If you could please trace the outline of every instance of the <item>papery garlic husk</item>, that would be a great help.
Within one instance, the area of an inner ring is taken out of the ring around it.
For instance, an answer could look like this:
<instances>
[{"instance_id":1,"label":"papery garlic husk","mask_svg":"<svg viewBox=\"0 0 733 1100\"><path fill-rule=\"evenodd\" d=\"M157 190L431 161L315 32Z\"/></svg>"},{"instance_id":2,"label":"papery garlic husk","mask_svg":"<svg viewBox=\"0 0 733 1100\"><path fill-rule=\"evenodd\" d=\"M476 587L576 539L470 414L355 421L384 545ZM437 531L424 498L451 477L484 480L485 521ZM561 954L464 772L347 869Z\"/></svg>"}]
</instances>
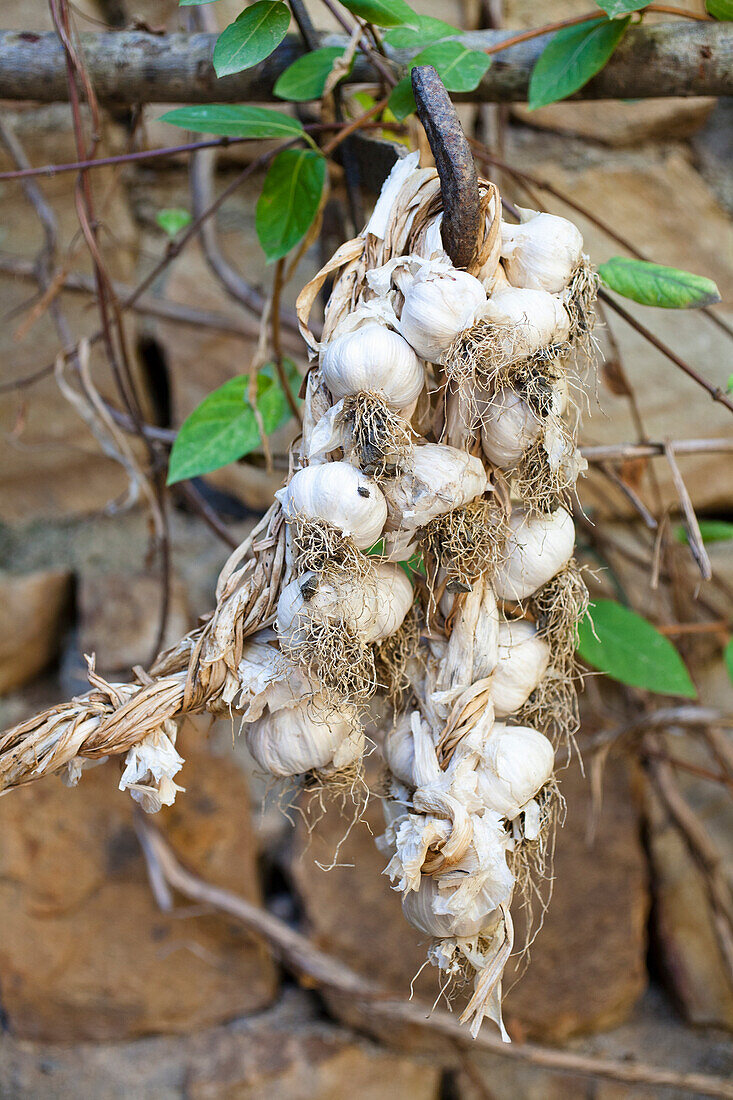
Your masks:
<instances>
[{"instance_id":1,"label":"papery garlic husk","mask_svg":"<svg viewBox=\"0 0 733 1100\"><path fill-rule=\"evenodd\" d=\"M480 459L457 449L443 444L426 443L414 448L404 462L401 476L384 487L389 513L387 528L392 531L411 532L438 516L463 506L484 493L489 487L486 472Z\"/></svg>"},{"instance_id":2,"label":"papery garlic husk","mask_svg":"<svg viewBox=\"0 0 733 1100\"><path fill-rule=\"evenodd\" d=\"M400 334L373 320L353 330L336 334L321 350L321 368L325 382L336 400L361 392L376 393L383 397L387 405L394 410L404 409L416 401L425 384L425 374L423 366L410 345Z\"/></svg>"},{"instance_id":3,"label":"papery garlic husk","mask_svg":"<svg viewBox=\"0 0 733 1100\"><path fill-rule=\"evenodd\" d=\"M332 581L321 579L309 570L283 588L278 601L277 622L279 636L287 640L290 645L297 645L308 638L310 622L315 618L343 624L364 641L369 643L382 641L398 630L411 606L414 598L412 585L403 570L397 565L390 563L377 563L370 574L363 578Z\"/></svg>"},{"instance_id":4,"label":"papery garlic husk","mask_svg":"<svg viewBox=\"0 0 733 1100\"><path fill-rule=\"evenodd\" d=\"M554 764L554 750L550 741L541 733L529 726L509 726L502 723L496 723L489 738L484 742L483 756L477 769L479 797L488 808L509 820L516 818L522 811L524 806L533 799L552 776Z\"/></svg>"},{"instance_id":5,"label":"papery garlic husk","mask_svg":"<svg viewBox=\"0 0 733 1100\"><path fill-rule=\"evenodd\" d=\"M553 294L561 293L569 283L572 275L582 257L583 243L582 235L576 225L561 216L519 208L523 222L518 225L501 222L502 257L508 278L513 286L546 291Z\"/></svg>"},{"instance_id":6,"label":"papery garlic husk","mask_svg":"<svg viewBox=\"0 0 733 1100\"><path fill-rule=\"evenodd\" d=\"M514 287L498 281L482 313L481 319L499 327L502 331L495 338L501 340L503 356L508 364L532 356L544 348L566 342L570 332L570 318L561 300L545 291Z\"/></svg>"},{"instance_id":7,"label":"papery garlic husk","mask_svg":"<svg viewBox=\"0 0 733 1100\"><path fill-rule=\"evenodd\" d=\"M574 525L570 515L565 508L559 508L550 514L529 516L518 510L513 513L509 521L510 533L507 540L505 560L500 564L494 579L494 587L498 598L513 601L520 601L531 595L558 573L572 557L575 537Z\"/></svg>"},{"instance_id":8,"label":"papery garlic husk","mask_svg":"<svg viewBox=\"0 0 733 1100\"><path fill-rule=\"evenodd\" d=\"M478 935L486 925L491 923L496 909L510 899L514 885L514 878L506 860L506 853L511 844L497 814L487 811L480 815L473 815L473 839L465 858L445 872L430 876L422 875L417 891L410 891L403 896L403 911L408 921L421 932L442 938L454 936L465 937Z\"/></svg>"},{"instance_id":9,"label":"papery garlic husk","mask_svg":"<svg viewBox=\"0 0 733 1100\"><path fill-rule=\"evenodd\" d=\"M411 723L411 715L405 712L385 734L381 748L384 759L393 776L408 787L417 787L417 780L415 774L415 749Z\"/></svg>"},{"instance_id":10,"label":"papery garlic husk","mask_svg":"<svg viewBox=\"0 0 733 1100\"><path fill-rule=\"evenodd\" d=\"M351 538L358 548L367 549L380 539L387 516L387 506L379 485L348 462L330 462L314 466L309 466L297 471L286 486L275 494L288 520L303 519L328 522Z\"/></svg>"},{"instance_id":11,"label":"papery garlic husk","mask_svg":"<svg viewBox=\"0 0 733 1100\"><path fill-rule=\"evenodd\" d=\"M546 641L538 635L533 624L525 620L516 620L500 624L498 634L498 662L492 676L491 693L496 716L503 717L516 713L525 704L544 676L549 665L550 649Z\"/></svg>"},{"instance_id":12,"label":"papery garlic husk","mask_svg":"<svg viewBox=\"0 0 733 1100\"><path fill-rule=\"evenodd\" d=\"M399 324L400 332L421 358L438 363L460 333L474 324L486 306L486 291L480 282L471 275L439 261L426 262L410 282L403 285L404 301Z\"/></svg>"},{"instance_id":13,"label":"papery garlic husk","mask_svg":"<svg viewBox=\"0 0 733 1100\"><path fill-rule=\"evenodd\" d=\"M245 726L243 730L249 750L257 763L269 774L282 778L304 774L315 769L344 768L362 757L364 745L364 734L356 719L356 710L347 704L337 708L322 698L315 696L296 707L281 709L276 714L267 713L255 722Z\"/></svg>"},{"instance_id":14,"label":"papery garlic husk","mask_svg":"<svg viewBox=\"0 0 733 1100\"><path fill-rule=\"evenodd\" d=\"M245 642L237 672L238 683L235 689L226 695L223 702L237 711L245 722L254 721L262 715L266 706L273 713L283 708L296 706L309 694L315 693L315 686L300 666L274 646L259 641L257 636Z\"/></svg>"},{"instance_id":15,"label":"papery garlic husk","mask_svg":"<svg viewBox=\"0 0 733 1100\"><path fill-rule=\"evenodd\" d=\"M119 782L119 790L129 790L132 797L146 813L157 813L162 807L172 805L177 793L186 790L172 781L185 762L175 749L177 729L174 721L166 720L160 729L155 730L130 748L125 759L125 767Z\"/></svg>"},{"instance_id":16,"label":"papery garlic husk","mask_svg":"<svg viewBox=\"0 0 733 1100\"><path fill-rule=\"evenodd\" d=\"M462 689L494 672L499 656L500 623L495 594L488 580L484 575L473 586L472 591L461 597L460 606L453 619L452 629L444 657L440 662L437 685L440 690Z\"/></svg>"}]
</instances>

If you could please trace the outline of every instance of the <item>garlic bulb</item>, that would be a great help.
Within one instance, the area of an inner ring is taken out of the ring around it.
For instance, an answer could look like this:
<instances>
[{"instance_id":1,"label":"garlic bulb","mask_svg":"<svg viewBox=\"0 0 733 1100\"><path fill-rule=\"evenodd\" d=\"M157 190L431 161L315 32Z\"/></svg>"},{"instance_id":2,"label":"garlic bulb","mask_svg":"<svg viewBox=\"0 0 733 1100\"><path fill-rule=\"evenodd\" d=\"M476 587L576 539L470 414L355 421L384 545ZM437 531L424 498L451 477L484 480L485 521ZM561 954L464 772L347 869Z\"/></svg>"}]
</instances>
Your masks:
<instances>
[{"instance_id":1,"label":"garlic bulb","mask_svg":"<svg viewBox=\"0 0 733 1100\"><path fill-rule=\"evenodd\" d=\"M280 637L292 644L307 640L307 623L315 617L342 623L367 642L379 642L390 636L399 628L412 604L414 595L411 583L400 566L389 563L378 563L374 568L374 573L364 581L353 580L337 584L319 579L314 573L307 571L284 587L279 597L277 611L277 624Z\"/></svg>"},{"instance_id":2,"label":"garlic bulb","mask_svg":"<svg viewBox=\"0 0 733 1100\"><path fill-rule=\"evenodd\" d=\"M416 400L423 388L425 381L424 368L409 343L398 333L375 321L336 336L322 348L321 367L325 382L336 400L363 391L380 393L391 409L399 410L407 407Z\"/></svg>"},{"instance_id":3,"label":"garlic bulb","mask_svg":"<svg viewBox=\"0 0 733 1100\"><path fill-rule=\"evenodd\" d=\"M498 648L499 660L492 677L491 695L497 717L504 717L514 713L521 708L538 685L548 668L550 652L547 642L538 635L533 624L525 620L517 620L500 624Z\"/></svg>"},{"instance_id":4,"label":"garlic bulb","mask_svg":"<svg viewBox=\"0 0 733 1100\"><path fill-rule=\"evenodd\" d=\"M513 726L497 723L484 745L483 757L478 768L478 792L484 804L492 810L510 820L516 818L528 802L534 798L552 775L554 762L554 751L551 743L545 736L531 727Z\"/></svg>"},{"instance_id":5,"label":"garlic bulb","mask_svg":"<svg viewBox=\"0 0 733 1100\"><path fill-rule=\"evenodd\" d=\"M318 696L292 708L283 709L274 714L268 713L253 723L243 727L248 747L256 762L267 772L278 777L296 776L312 770L330 766L343 767L359 757L363 748L363 731L356 725L354 708L345 706L337 709Z\"/></svg>"},{"instance_id":6,"label":"garlic bulb","mask_svg":"<svg viewBox=\"0 0 733 1100\"><path fill-rule=\"evenodd\" d=\"M559 293L567 286L574 271L582 256L583 239L578 227L566 219L552 214L520 210L524 220L518 225L501 222L502 255L509 280L514 286L547 291L553 294Z\"/></svg>"},{"instance_id":7,"label":"garlic bulb","mask_svg":"<svg viewBox=\"0 0 733 1100\"><path fill-rule=\"evenodd\" d=\"M483 450L487 458L495 465L502 469L508 470L517 464L526 450L540 435L542 428L542 422L527 403L512 388L501 388L491 397L481 414L481 434Z\"/></svg>"},{"instance_id":8,"label":"garlic bulb","mask_svg":"<svg viewBox=\"0 0 733 1100\"><path fill-rule=\"evenodd\" d=\"M506 359L515 361L532 355L549 345L567 340L570 330L570 318L561 300L545 291L508 286L498 282L483 312L483 319L507 328L504 338Z\"/></svg>"},{"instance_id":9,"label":"garlic bulb","mask_svg":"<svg viewBox=\"0 0 733 1100\"><path fill-rule=\"evenodd\" d=\"M386 763L393 775L408 787L417 787L417 780L415 774L415 748L410 715L407 711L399 720L385 735L382 747L382 753Z\"/></svg>"},{"instance_id":10,"label":"garlic bulb","mask_svg":"<svg viewBox=\"0 0 733 1100\"><path fill-rule=\"evenodd\" d=\"M348 462L331 462L309 467L297 471L286 486L275 494L281 503L285 517L291 520L301 517L315 521L321 520L330 523L352 538L358 548L365 549L373 545L380 537L387 517L387 508L385 499L376 483Z\"/></svg>"},{"instance_id":11,"label":"garlic bulb","mask_svg":"<svg viewBox=\"0 0 733 1100\"><path fill-rule=\"evenodd\" d=\"M413 927L424 934L440 938L474 936L478 934L489 917L489 913L471 917L460 916L448 913L436 914L434 910L434 903L441 897L436 877L422 876L419 890L409 892L403 895L402 906L404 916Z\"/></svg>"},{"instance_id":12,"label":"garlic bulb","mask_svg":"<svg viewBox=\"0 0 733 1100\"><path fill-rule=\"evenodd\" d=\"M510 532L506 545L506 558L497 571L494 583L496 594L501 599L519 601L531 595L560 571L572 557L575 537L574 525L570 514L563 508L559 508L550 515L528 516L520 511L515 511L509 521Z\"/></svg>"},{"instance_id":13,"label":"garlic bulb","mask_svg":"<svg viewBox=\"0 0 733 1100\"><path fill-rule=\"evenodd\" d=\"M404 301L399 325L401 333L421 358L437 363L459 334L473 325L486 305L486 293L481 283L471 275L439 261L433 261L425 264L404 289Z\"/></svg>"},{"instance_id":14,"label":"garlic bulb","mask_svg":"<svg viewBox=\"0 0 733 1100\"><path fill-rule=\"evenodd\" d=\"M414 448L403 465L401 476L384 487L389 511L388 530L414 531L436 517L460 507L483 494L488 487L488 480L481 460L455 448L442 444L425 443Z\"/></svg>"}]
</instances>

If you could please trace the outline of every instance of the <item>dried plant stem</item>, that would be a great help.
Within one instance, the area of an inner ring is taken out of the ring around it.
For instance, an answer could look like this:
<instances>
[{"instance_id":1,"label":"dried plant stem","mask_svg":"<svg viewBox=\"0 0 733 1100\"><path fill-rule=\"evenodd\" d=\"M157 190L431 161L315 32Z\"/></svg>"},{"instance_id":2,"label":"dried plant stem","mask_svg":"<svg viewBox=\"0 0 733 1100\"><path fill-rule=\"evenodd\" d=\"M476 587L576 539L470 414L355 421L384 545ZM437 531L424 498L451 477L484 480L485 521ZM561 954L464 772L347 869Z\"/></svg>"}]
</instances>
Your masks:
<instances>
[{"instance_id":1,"label":"dried plant stem","mask_svg":"<svg viewBox=\"0 0 733 1100\"><path fill-rule=\"evenodd\" d=\"M137 815L137 832L145 838L144 849L148 861L154 861L156 881L164 880L169 887L191 900L207 905L233 918L261 937L286 964L318 985L346 995L369 1012L386 1020L403 1022L447 1037L471 1052L483 1051L550 1070L651 1087L679 1089L688 1093L733 1100L733 1085L722 1079L703 1074L676 1072L645 1064L611 1060L524 1043L506 1044L497 1036L482 1031L475 1040L468 1041L460 1023L447 1012L429 1009L416 1001L404 1001L388 997L378 985L360 976L343 963L317 948L304 936L270 913L231 892L212 885L187 870L176 858L165 839L142 815Z\"/></svg>"}]
</instances>

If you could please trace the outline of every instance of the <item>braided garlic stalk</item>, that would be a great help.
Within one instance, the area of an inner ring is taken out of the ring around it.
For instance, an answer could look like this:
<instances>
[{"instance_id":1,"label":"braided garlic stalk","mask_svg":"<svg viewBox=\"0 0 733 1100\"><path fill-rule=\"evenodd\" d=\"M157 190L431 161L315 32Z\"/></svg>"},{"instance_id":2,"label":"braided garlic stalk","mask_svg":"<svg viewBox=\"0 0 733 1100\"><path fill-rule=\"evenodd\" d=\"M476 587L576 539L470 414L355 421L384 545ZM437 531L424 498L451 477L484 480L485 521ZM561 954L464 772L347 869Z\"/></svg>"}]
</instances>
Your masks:
<instances>
[{"instance_id":1,"label":"braided garlic stalk","mask_svg":"<svg viewBox=\"0 0 733 1100\"><path fill-rule=\"evenodd\" d=\"M587 603L586 589L573 559L574 530L568 499L583 464L576 450L570 366L573 353L590 345L595 284L577 229L562 218L525 212L520 227L502 223L500 195L493 184L481 181L482 229L470 271L455 270L441 245L441 187L435 169L419 169L417 152L397 163L361 236L344 244L298 297L298 316L314 362L307 381L302 436L291 457L290 477L263 521L223 568L213 616L129 684L108 684L90 668L91 692L18 725L0 738L0 791L57 771L76 783L87 761L125 752L121 784L150 812L175 799L182 760L174 745L178 718L193 711L238 714L252 755L266 773L343 789L358 778L365 744L362 720L370 695L383 691L393 711L378 744L388 771L385 833L379 840L409 923L432 939L428 959L449 976L473 976L474 992L463 1016L475 1035L487 1015L501 1027L501 976L513 946L511 898L538 889L557 808L553 751L578 726L573 678L574 628ZM328 276L334 278L320 345L308 329L309 310ZM403 567L409 559L421 561L421 575Z\"/></svg>"}]
</instances>

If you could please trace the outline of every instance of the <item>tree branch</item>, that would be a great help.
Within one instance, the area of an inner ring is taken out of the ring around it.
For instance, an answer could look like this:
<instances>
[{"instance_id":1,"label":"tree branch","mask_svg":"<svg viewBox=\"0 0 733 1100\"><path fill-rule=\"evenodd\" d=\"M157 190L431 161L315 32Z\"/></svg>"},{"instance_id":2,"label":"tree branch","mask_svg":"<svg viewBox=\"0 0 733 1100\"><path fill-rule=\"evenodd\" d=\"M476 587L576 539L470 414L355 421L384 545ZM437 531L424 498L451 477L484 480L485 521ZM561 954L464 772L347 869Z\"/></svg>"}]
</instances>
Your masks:
<instances>
[{"instance_id":1,"label":"tree branch","mask_svg":"<svg viewBox=\"0 0 733 1100\"><path fill-rule=\"evenodd\" d=\"M211 61L216 35L179 33L160 36L139 32L112 32L81 36L88 73L99 101L116 104L269 101L276 78L304 52L299 36L289 35L266 61L240 73L217 80ZM733 90L733 34L728 23L679 23L631 27L606 67L573 98L593 99L732 94ZM54 34L8 31L0 32L0 99L52 102L68 100L63 49ZM531 72L548 39L544 36L510 47L495 60L474 92L455 95L456 100L500 102L525 101ZM461 40L475 50L493 49L516 34L508 30L491 30L466 33ZM357 54L348 83L379 82L379 74L363 54ZM346 45L346 37L320 33L319 45ZM404 65L410 56L405 51L387 50L390 59Z\"/></svg>"}]
</instances>

